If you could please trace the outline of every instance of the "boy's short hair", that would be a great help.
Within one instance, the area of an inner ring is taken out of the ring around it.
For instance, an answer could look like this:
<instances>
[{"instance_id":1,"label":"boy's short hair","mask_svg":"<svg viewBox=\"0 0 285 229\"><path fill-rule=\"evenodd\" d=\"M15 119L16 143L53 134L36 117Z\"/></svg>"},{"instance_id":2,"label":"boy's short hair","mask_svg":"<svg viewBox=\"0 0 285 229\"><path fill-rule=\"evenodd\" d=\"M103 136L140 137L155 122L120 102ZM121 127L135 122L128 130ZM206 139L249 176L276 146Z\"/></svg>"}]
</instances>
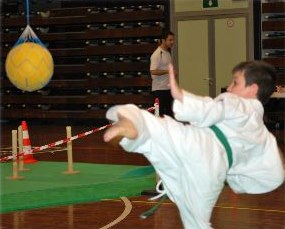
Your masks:
<instances>
[{"instance_id":1,"label":"boy's short hair","mask_svg":"<svg viewBox=\"0 0 285 229\"><path fill-rule=\"evenodd\" d=\"M168 36L174 36L174 33L168 30L163 30L160 38L161 40L164 39L164 40L167 39Z\"/></svg>"},{"instance_id":2,"label":"boy's short hair","mask_svg":"<svg viewBox=\"0 0 285 229\"><path fill-rule=\"evenodd\" d=\"M244 74L246 86L249 86L255 83L256 84L258 85L258 91L257 96L260 101L264 104L268 101L270 97L275 90L276 74L275 68L270 64L263 61L248 61L246 62L242 62L235 66L232 71L233 74L239 71L244 71Z\"/></svg>"}]
</instances>

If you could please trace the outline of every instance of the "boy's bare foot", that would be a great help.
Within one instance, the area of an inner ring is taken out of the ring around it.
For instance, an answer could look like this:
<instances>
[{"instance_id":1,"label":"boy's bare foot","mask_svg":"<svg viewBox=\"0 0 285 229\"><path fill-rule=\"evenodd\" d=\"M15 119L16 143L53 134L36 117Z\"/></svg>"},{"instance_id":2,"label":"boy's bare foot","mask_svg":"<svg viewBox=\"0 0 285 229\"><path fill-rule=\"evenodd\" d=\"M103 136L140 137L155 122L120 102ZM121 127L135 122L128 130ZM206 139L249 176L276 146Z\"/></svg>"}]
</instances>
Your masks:
<instances>
[{"instance_id":1,"label":"boy's bare foot","mask_svg":"<svg viewBox=\"0 0 285 229\"><path fill-rule=\"evenodd\" d=\"M119 121L115 124L112 126L105 132L103 137L105 142L108 142L115 138L120 137L125 137L130 139L134 139L136 138L138 134L136 129L133 123L128 119L124 117L119 114L118 117L119 117Z\"/></svg>"}]
</instances>

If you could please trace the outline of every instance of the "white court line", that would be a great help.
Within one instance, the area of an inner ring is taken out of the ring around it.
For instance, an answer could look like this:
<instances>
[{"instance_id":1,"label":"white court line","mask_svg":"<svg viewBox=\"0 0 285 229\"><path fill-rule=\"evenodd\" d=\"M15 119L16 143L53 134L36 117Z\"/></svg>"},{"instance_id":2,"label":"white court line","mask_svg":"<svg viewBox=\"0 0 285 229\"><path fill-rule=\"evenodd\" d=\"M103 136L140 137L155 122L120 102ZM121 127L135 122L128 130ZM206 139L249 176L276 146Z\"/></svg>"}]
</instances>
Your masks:
<instances>
[{"instance_id":1,"label":"white court line","mask_svg":"<svg viewBox=\"0 0 285 229\"><path fill-rule=\"evenodd\" d=\"M125 197L121 197L121 199L124 203L125 204L125 208L123 212L120 216L110 223L100 228L101 229L106 229L111 227L115 225L126 218L128 216L132 209L132 205L130 200L129 199Z\"/></svg>"}]
</instances>

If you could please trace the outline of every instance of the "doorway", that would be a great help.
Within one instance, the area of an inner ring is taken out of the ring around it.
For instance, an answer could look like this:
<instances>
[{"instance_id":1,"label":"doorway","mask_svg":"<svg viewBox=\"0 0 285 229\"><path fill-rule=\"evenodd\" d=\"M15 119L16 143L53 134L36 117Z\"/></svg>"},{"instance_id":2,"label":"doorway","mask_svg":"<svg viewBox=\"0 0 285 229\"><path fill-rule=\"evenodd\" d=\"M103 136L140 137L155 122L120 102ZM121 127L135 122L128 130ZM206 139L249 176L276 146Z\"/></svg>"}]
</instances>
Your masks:
<instances>
[{"instance_id":1,"label":"doorway","mask_svg":"<svg viewBox=\"0 0 285 229\"><path fill-rule=\"evenodd\" d=\"M187 18L183 20L177 20L177 65L179 73L179 82L181 87L198 95L214 97L220 93L222 89L226 87L231 80L231 70L237 63L247 60L248 53L247 36L247 19L246 15L213 15L206 18L201 16L199 17Z\"/></svg>"}]
</instances>

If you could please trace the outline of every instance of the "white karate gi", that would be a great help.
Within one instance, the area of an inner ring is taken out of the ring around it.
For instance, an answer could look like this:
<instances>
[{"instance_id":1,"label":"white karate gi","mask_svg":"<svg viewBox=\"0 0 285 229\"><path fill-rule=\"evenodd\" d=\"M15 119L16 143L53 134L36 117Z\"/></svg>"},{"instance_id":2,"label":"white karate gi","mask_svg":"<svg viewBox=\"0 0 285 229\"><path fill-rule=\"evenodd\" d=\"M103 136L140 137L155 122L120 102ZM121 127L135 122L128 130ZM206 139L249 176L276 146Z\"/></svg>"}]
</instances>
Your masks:
<instances>
[{"instance_id":1,"label":"white karate gi","mask_svg":"<svg viewBox=\"0 0 285 229\"><path fill-rule=\"evenodd\" d=\"M116 106L108 110L107 118L114 121L118 120L117 114L118 112L133 122L138 132L138 137L134 140L123 138L120 143L127 152L137 152L143 154L152 164L161 178L168 197L178 206L184 227L188 229L206 229L211 228L210 219L213 208L224 185L225 179L235 192L242 193L262 193L271 191L281 185L284 180L284 171L280 156L275 139L265 126L263 122L263 106L257 99L244 99L229 93L222 94L215 99L197 96L184 91L183 102L175 101L173 107L176 119L182 121L188 121L192 125L185 125L176 121L169 117L157 118L145 110L141 110L133 105ZM224 147L209 126L214 124L220 129L226 137L232 149L233 155L233 166L229 169L227 154Z\"/></svg>"}]
</instances>

